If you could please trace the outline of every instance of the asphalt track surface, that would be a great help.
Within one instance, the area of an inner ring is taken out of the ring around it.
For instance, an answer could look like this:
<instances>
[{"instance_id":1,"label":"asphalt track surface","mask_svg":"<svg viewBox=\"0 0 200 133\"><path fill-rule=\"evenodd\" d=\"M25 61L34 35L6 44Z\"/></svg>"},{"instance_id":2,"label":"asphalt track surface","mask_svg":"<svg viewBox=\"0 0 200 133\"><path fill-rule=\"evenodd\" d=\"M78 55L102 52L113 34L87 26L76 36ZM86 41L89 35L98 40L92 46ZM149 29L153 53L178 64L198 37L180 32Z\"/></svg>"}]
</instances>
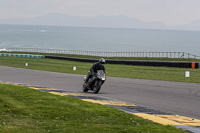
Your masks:
<instances>
[{"instance_id":1,"label":"asphalt track surface","mask_svg":"<svg viewBox=\"0 0 200 133\"><path fill-rule=\"evenodd\" d=\"M123 101L141 106L147 107L163 111L169 113L191 117L195 118L200 119L200 84L192 83L173 82L135 79L121 78L107 77L107 80L98 94L93 94L91 91L86 94L97 95L103 97L110 98ZM72 91L76 93L82 93L83 75L66 74L62 73L50 72L24 69L0 66L0 81L5 82L20 83L30 85L37 85L43 87L47 87L65 90L68 91Z\"/></svg>"}]
</instances>

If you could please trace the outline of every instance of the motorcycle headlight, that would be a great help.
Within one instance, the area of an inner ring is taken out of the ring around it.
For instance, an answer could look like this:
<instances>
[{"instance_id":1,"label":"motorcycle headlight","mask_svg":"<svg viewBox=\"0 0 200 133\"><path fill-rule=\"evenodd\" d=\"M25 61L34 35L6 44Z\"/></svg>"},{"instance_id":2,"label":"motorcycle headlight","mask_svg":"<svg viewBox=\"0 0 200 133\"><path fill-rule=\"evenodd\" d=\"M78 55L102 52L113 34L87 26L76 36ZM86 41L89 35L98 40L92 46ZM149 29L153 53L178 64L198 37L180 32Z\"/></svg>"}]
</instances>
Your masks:
<instances>
[{"instance_id":1,"label":"motorcycle headlight","mask_svg":"<svg viewBox=\"0 0 200 133\"><path fill-rule=\"evenodd\" d=\"M101 77L102 81L103 80L107 79L105 77Z\"/></svg>"}]
</instances>

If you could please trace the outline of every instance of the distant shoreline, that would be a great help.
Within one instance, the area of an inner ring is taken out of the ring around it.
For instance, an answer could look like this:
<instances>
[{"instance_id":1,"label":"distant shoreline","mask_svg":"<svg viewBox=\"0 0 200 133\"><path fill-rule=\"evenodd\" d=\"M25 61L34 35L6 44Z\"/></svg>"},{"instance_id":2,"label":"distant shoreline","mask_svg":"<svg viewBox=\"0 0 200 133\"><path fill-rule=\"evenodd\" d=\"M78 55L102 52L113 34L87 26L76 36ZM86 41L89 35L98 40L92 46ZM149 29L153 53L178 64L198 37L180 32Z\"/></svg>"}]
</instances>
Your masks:
<instances>
[{"instance_id":1,"label":"distant shoreline","mask_svg":"<svg viewBox=\"0 0 200 133\"><path fill-rule=\"evenodd\" d=\"M105 29L120 29L124 30L122 29L129 30L127 29L134 30L146 30L153 31L151 30L156 31L178 31L176 32L180 31L183 31L188 32L186 31L191 32L200 32L200 30L189 30L173 29L153 29L137 28L126 28L120 27L122 28L118 27L107 27L93 26L94 27L90 26L72 26L68 25L70 26L58 25L40 25L34 24L36 25L32 24L2 24L4 23L0 24L1 27L1 25L14 26L29 26L44 27L59 27L74 28L95 28L99 29L97 28L102 29L100 28Z\"/></svg>"}]
</instances>

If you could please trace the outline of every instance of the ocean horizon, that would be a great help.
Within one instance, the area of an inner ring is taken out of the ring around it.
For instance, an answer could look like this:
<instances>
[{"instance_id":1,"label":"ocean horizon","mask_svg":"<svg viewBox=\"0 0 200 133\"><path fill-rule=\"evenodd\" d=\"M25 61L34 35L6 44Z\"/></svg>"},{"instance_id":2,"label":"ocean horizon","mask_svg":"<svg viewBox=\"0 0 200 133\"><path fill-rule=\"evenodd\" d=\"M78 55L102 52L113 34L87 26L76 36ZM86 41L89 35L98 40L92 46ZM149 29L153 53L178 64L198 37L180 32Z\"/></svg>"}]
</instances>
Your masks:
<instances>
[{"instance_id":1,"label":"ocean horizon","mask_svg":"<svg viewBox=\"0 0 200 133\"><path fill-rule=\"evenodd\" d=\"M111 28L89 27L81 27L59 26L44 26L22 25L6 25L0 24L0 48L33 48L60 49L73 50L94 51L117 52L185 52L200 56L200 31L189 31L167 30L134 29L122 28Z\"/></svg>"}]
</instances>

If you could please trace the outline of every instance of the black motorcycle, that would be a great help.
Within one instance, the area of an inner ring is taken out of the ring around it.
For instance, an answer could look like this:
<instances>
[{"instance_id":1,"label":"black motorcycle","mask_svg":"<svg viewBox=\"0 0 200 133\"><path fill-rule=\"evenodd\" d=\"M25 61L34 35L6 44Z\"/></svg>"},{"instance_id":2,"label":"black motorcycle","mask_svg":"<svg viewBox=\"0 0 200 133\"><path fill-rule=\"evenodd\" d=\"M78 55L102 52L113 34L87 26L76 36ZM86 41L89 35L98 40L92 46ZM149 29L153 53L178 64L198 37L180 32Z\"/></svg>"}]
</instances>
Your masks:
<instances>
[{"instance_id":1,"label":"black motorcycle","mask_svg":"<svg viewBox=\"0 0 200 133\"><path fill-rule=\"evenodd\" d=\"M90 78L89 81L93 81L90 85L89 87L86 81L86 76L84 77L84 81L83 88L82 88L84 92L88 92L88 90L94 91L92 92L94 93L98 93L100 91L101 87L105 81L106 79L106 75L103 70L98 70L97 73Z\"/></svg>"}]
</instances>

